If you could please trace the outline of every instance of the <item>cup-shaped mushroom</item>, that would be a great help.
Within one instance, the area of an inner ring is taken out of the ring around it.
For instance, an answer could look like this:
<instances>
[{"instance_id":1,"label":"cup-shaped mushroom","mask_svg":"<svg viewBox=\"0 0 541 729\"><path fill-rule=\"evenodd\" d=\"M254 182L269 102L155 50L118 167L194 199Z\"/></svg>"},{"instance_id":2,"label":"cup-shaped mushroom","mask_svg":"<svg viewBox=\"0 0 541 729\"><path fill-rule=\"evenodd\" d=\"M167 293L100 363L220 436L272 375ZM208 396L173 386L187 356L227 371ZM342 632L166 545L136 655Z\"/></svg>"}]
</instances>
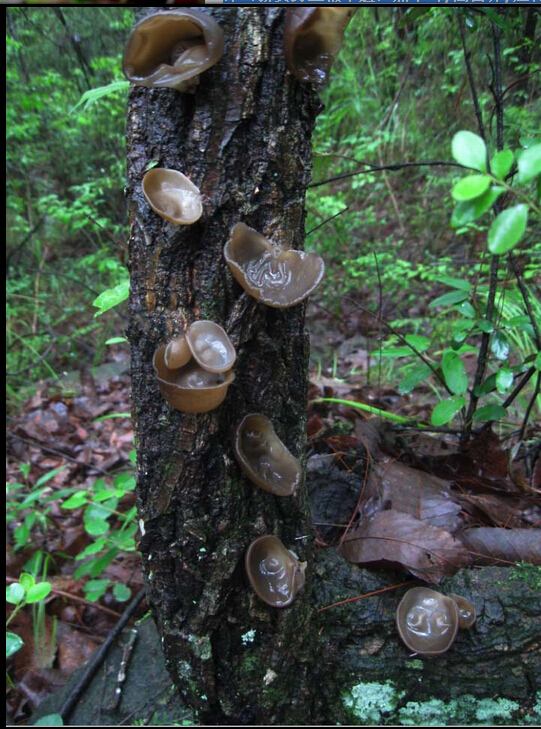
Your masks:
<instances>
[{"instance_id":1,"label":"cup-shaped mushroom","mask_svg":"<svg viewBox=\"0 0 541 729\"><path fill-rule=\"evenodd\" d=\"M164 362L166 367L171 370L177 369L187 364L192 357L192 353L184 336L179 336L172 339L166 346L164 354Z\"/></svg>"},{"instance_id":2,"label":"cup-shaped mushroom","mask_svg":"<svg viewBox=\"0 0 541 729\"><path fill-rule=\"evenodd\" d=\"M124 73L128 80L137 85L160 88L171 87L181 91L185 91L198 83L198 75L216 63L221 57L223 50L223 32L217 23L209 14L191 9L175 9L151 14L136 24L129 37L124 54L123 65Z\"/></svg>"},{"instance_id":3,"label":"cup-shaped mushroom","mask_svg":"<svg viewBox=\"0 0 541 729\"><path fill-rule=\"evenodd\" d=\"M456 604L458 612L459 622L459 628L464 629L468 629L472 627L476 619L476 610L474 605L470 601L463 597L455 594L450 594L449 596Z\"/></svg>"},{"instance_id":4,"label":"cup-shaped mushroom","mask_svg":"<svg viewBox=\"0 0 541 729\"><path fill-rule=\"evenodd\" d=\"M245 416L236 430L233 443L235 455L240 466L248 478L255 484L266 491L279 496L289 496L295 493L301 479L301 468L299 462L289 451L275 433L273 426L270 420L263 415L255 413Z\"/></svg>"},{"instance_id":5,"label":"cup-shaped mushroom","mask_svg":"<svg viewBox=\"0 0 541 729\"><path fill-rule=\"evenodd\" d=\"M352 8L307 7L287 9L284 33L284 49L285 57L288 68L293 75L303 81L318 83L323 83L327 81L331 67L340 48L344 32L356 9Z\"/></svg>"},{"instance_id":6,"label":"cup-shaped mushroom","mask_svg":"<svg viewBox=\"0 0 541 729\"><path fill-rule=\"evenodd\" d=\"M260 537L253 541L247 551L245 561L246 570L251 586L259 597L268 604L274 607L284 607L290 604L299 590L304 586L306 562L301 562L293 552L287 550L279 538L270 535Z\"/></svg>"},{"instance_id":7,"label":"cup-shaped mushroom","mask_svg":"<svg viewBox=\"0 0 541 729\"><path fill-rule=\"evenodd\" d=\"M224 329L216 323L206 320L200 320L191 324L186 333L186 341L196 362L203 368L214 373L220 373L230 369L234 364L236 357L235 349Z\"/></svg>"},{"instance_id":8,"label":"cup-shaped mushroom","mask_svg":"<svg viewBox=\"0 0 541 729\"><path fill-rule=\"evenodd\" d=\"M266 305L277 308L286 308L298 304L310 295L320 282L324 274L324 261L318 254L292 250L280 250L253 229L242 223L238 223L234 227L230 238L224 248L224 256L233 275L240 285L252 296Z\"/></svg>"},{"instance_id":9,"label":"cup-shaped mushroom","mask_svg":"<svg viewBox=\"0 0 541 729\"><path fill-rule=\"evenodd\" d=\"M163 397L173 408L185 413L204 413L215 409L224 401L229 385L234 381L234 373L230 371L223 373L213 373L200 367L196 362L192 361L178 369L172 370L165 365L165 355L166 345L161 345L155 352L153 363L157 378L158 386Z\"/></svg>"},{"instance_id":10,"label":"cup-shaped mushroom","mask_svg":"<svg viewBox=\"0 0 541 729\"><path fill-rule=\"evenodd\" d=\"M459 625L458 609L455 602L449 597L428 588L417 587L409 590L402 599L397 609L396 620L398 631L402 640L410 650L420 655L428 656L441 654L448 650L455 638Z\"/></svg>"},{"instance_id":11,"label":"cup-shaped mushroom","mask_svg":"<svg viewBox=\"0 0 541 729\"><path fill-rule=\"evenodd\" d=\"M176 225L189 225L195 223L202 215L202 203L200 190L187 177L178 171L162 168L153 168L146 173L143 179L142 186L143 192L151 208L160 216Z\"/></svg>"}]
</instances>

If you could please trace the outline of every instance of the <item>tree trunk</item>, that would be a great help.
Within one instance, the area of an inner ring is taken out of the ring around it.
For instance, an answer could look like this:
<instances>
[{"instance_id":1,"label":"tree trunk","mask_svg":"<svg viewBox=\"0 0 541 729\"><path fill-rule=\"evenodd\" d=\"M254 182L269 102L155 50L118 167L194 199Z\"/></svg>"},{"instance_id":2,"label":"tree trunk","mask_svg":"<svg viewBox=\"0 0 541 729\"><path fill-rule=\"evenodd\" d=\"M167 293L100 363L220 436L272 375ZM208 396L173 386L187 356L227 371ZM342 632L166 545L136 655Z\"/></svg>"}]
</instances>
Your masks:
<instances>
[{"instance_id":1,"label":"tree trunk","mask_svg":"<svg viewBox=\"0 0 541 729\"><path fill-rule=\"evenodd\" d=\"M489 571L454 578L473 592L479 587L486 609L475 632L460 638L449 654L413 667L395 634L393 616L397 600L393 592L318 613L318 607L391 584L393 577L366 572L341 560L334 552L315 550L305 489L282 499L260 490L243 477L230 448L233 429L248 412L260 412L270 417L281 440L302 462L305 446L308 341L304 326L304 304L286 310L270 309L249 297L233 279L221 255L232 225L241 221L283 245L301 250L304 236L304 197L311 170L311 135L320 103L314 90L286 73L282 52L283 9L270 7L209 10L222 27L227 41L222 60L202 76L194 95L136 87L131 90L128 115L128 196L131 220L130 257L131 288L129 337L132 349L133 416L138 448L138 500L141 534L140 545L149 598L173 681L203 724L300 724L371 720L370 705L358 700L359 685L379 686L393 695L377 721L392 721L409 701L446 700L467 693L480 698L503 693L531 701L535 671L540 669L537 654L530 652L540 634L535 592L522 584L516 594L494 587ZM189 415L170 409L158 391L151 360L156 348L197 319L211 319L224 326L237 349L236 378L222 407L208 414ZM244 574L244 554L251 541L262 534L274 534L308 562L307 583L290 607L276 610L258 600ZM151 162L187 173L204 194L204 214L196 225L174 228L151 211L140 190L144 171ZM522 623L513 623L513 607L519 605Z\"/></svg>"}]
</instances>

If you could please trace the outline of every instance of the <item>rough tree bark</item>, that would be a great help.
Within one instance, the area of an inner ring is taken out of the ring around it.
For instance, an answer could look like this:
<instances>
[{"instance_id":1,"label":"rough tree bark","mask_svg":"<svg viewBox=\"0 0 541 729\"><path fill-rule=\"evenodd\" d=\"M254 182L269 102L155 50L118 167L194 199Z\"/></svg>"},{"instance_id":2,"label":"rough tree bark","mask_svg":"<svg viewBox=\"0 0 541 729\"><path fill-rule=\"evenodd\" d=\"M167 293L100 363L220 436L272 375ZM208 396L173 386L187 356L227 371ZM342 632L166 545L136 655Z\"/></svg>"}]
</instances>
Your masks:
<instances>
[{"instance_id":1,"label":"rough tree bark","mask_svg":"<svg viewBox=\"0 0 541 729\"><path fill-rule=\"evenodd\" d=\"M318 614L318 607L391 584L395 577L364 571L343 562L335 553L315 550L306 494L302 488L296 498L277 498L247 483L232 456L231 431L247 412L262 412L271 418L281 439L301 460L304 454L308 341L304 326L304 304L282 312L256 303L234 282L221 255L231 227L240 220L286 246L303 248L304 197L311 170L311 135L320 103L315 90L294 80L285 70L282 52L283 9L267 8L208 9L221 24L227 41L222 61L203 75L195 95L136 87L131 90L128 117L128 197L131 219L130 258L131 287L129 337L132 349L133 416L138 448L138 499L141 534L140 544L150 603L161 634L168 667L183 696L204 724L334 723L348 721L353 687L368 682L396 688L395 706L384 710L383 719L393 721L401 703L438 697L444 700L467 693L479 697L506 695L531 703L539 659L533 648L540 638L538 595L522 584L517 591L493 585L498 571L460 575L444 586L446 590L476 595L481 617L475 632L458 639L451 653L413 669L394 632L393 615L398 597L392 592ZM225 327L237 349L236 379L220 409L204 415L185 415L171 409L159 394L151 361L156 347L197 319L212 319ZM255 596L244 576L243 558L248 544L261 534L274 534L309 563L306 586L291 606L281 610L269 608ZM151 212L141 193L141 178L151 161L188 173L204 194L204 215L196 225L176 229Z\"/></svg>"}]
</instances>

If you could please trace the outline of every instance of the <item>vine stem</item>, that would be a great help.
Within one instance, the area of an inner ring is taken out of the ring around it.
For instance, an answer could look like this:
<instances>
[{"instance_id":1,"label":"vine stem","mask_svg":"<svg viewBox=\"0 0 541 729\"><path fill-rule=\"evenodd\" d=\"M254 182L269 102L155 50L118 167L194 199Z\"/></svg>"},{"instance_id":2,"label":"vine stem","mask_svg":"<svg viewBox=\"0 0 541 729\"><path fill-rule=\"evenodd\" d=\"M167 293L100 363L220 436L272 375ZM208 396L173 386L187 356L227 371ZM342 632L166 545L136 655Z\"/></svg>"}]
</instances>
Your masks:
<instances>
[{"instance_id":1,"label":"vine stem","mask_svg":"<svg viewBox=\"0 0 541 729\"><path fill-rule=\"evenodd\" d=\"M473 419L476 410L479 397L476 393L483 380L487 364L490 339L490 333L483 331L475 375L461 439L463 446L467 443L471 435ZM480 135L484 140L487 151L487 173L491 174L489 155L484 124L466 43L463 16L458 12L457 17L469 83ZM501 76L501 54L499 40L499 31L491 22L493 34L493 43L495 58L495 97L496 101L498 137L497 142L498 150L503 149L503 138L499 131L503 129L503 110ZM489 288L486 313L486 319L491 322L494 312L497 287L499 263L499 256L493 254L491 258ZM495 212L500 212L497 202L493 207Z\"/></svg>"}]
</instances>

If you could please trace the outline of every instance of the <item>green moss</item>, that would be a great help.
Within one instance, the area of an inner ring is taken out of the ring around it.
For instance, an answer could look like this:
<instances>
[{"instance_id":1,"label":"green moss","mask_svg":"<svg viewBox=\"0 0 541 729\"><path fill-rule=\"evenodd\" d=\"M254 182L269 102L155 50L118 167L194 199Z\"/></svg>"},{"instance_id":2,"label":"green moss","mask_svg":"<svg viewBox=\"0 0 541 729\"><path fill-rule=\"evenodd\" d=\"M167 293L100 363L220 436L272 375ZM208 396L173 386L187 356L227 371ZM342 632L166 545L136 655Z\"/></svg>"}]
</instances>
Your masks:
<instances>
[{"instance_id":1,"label":"green moss","mask_svg":"<svg viewBox=\"0 0 541 729\"><path fill-rule=\"evenodd\" d=\"M383 683L371 682L357 684L343 694L342 698L344 707L351 716L353 722L357 724L380 724L383 716L394 711L400 698L404 695L404 691L398 691L391 681Z\"/></svg>"}]
</instances>

